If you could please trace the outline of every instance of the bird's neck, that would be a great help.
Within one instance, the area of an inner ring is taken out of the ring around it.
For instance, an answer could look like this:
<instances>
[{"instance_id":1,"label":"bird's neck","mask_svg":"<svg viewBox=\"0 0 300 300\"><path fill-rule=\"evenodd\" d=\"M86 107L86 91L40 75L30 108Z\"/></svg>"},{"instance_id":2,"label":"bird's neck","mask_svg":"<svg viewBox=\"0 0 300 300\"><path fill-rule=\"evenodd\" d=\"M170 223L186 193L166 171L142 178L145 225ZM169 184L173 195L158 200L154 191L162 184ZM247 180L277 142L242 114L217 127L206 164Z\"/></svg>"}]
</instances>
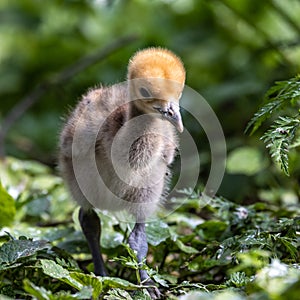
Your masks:
<instances>
[{"instance_id":1,"label":"bird's neck","mask_svg":"<svg viewBox=\"0 0 300 300\"><path fill-rule=\"evenodd\" d=\"M135 118L140 118L137 124L138 124L139 127L144 128L145 131L149 131L155 129L153 128L157 128L157 126L160 120L152 114L145 112L140 108L137 102L138 100L136 101L131 101L130 104L130 108L128 118L128 120L131 120Z\"/></svg>"},{"instance_id":2,"label":"bird's neck","mask_svg":"<svg viewBox=\"0 0 300 300\"><path fill-rule=\"evenodd\" d=\"M144 133L149 132L159 132L168 130L170 124L166 121L162 120L157 114L153 113L149 113L144 111L140 107L137 102L138 100L136 101L131 101L130 103L130 107L128 117L128 121L133 120L131 121L135 120L134 125L139 127L139 131Z\"/></svg>"},{"instance_id":3,"label":"bird's neck","mask_svg":"<svg viewBox=\"0 0 300 300\"><path fill-rule=\"evenodd\" d=\"M136 102L139 100L134 100L136 101L131 101L130 104L130 108L129 119L131 119L135 117L140 116L145 114L139 107L138 103Z\"/></svg>"}]
</instances>

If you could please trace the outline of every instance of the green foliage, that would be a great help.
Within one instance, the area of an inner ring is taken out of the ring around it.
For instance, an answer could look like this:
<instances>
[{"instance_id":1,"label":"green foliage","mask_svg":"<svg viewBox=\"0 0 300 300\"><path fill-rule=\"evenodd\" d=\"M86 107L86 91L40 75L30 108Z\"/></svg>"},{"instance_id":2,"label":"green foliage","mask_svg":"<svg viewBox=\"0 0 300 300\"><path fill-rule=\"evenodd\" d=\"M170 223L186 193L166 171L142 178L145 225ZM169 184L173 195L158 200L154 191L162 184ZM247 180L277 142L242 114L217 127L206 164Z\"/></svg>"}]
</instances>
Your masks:
<instances>
[{"instance_id":1,"label":"green foliage","mask_svg":"<svg viewBox=\"0 0 300 300\"><path fill-rule=\"evenodd\" d=\"M233 287L240 288L246 286L250 280L250 278L246 276L247 275L243 272L234 272L236 273L232 273L226 283L227 286L231 286Z\"/></svg>"},{"instance_id":2,"label":"green foliage","mask_svg":"<svg viewBox=\"0 0 300 300\"><path fill-rule=\"evenodd\" d=\"M17 203L22 198L22 205L17 205L16 217L10 225L0 232L0 294L12 298L29 299L33 297L40 299L111 299L150 299L148 292L139 278L138 267L145 268L154 281L160 285L161 292L169 299L227 299L246 299L251 298L283 300L288 295L291 300L296 299L300 290L299 239L300 220L298 216L300 212L299 207L274 206L261 203L241 206L221 197L208 198L194 193L191 198L173 199L172 201L183 204L166 219L147 224L146 228L149 236L149 252L148 261L141 264L137 262L136 255L120 237L126 236L127 228L126 224L119 224L113 216L102 214L102 229L104 240L103 251L106 257L106 264L111 277L100 277L82 272L78 265L90 268L90 255L84 238L78 225L76 210L73 214L64 197L56 193L56 189L64 191L62 182L41 165L34 163L32 169L29 162L9 158L1 172L8 174L13 166L18 166L16 174L32 173L25 180L28 185L17 194ZM43 186L43 195L52 199L44 213L33 217L27 209L37 198L31 194L39 195L39 190L32 187L37 178L47 178L51 178L47 184L40 182L36 187ZM60 209L65 211L65 219L52 219L54 213ZM11 190L17 189L17 181L7 181L6 185ZM108 243L108 241L116 238L118 242ZM57 220L54 227L53 220ZM55 210L50 206L56 206Z\"/></svg>"},{"instance_id":3,"label":"green foliage","mask_svg":"<svg viewBox=\"0 0 300 300\"><path fill-rule=\"evenodd\" d=\"M277 118L267 131L263 135L261 138L265 143L274 162L278 164L285 174L289 176L289 162L288 155L291 145L295 142L295 138L299 138L297 133L300 122L298 113L292 117L286 116L277 116L284 111L297 110L296 105L300 98L300 75L297 76L286 81L276 82L275 86L271 87L266 94L264 104L254 116L250 122L249 122L246 130L250 130L252 127L251 134L255 132L262 124L263 122L272 117L276 116Z\"/></svg>"},{"instance_id":4,"label":"green foliage","mask_svg":"<svg viewBox=\"0 0 300 300\"><path fill-rule=\"evenodd\" d=\"M0 222L0 228L6 226L6 225L10 225L13 221L16 211L14 199L11 197L3 187L1 184L1 180L0 182L0 200L1 198L0 207L0 213L1 217Z\"/></svg>"},{"instance_id":5,"label":"green foliage","mask_svg":"<svg viewBox=\"0 0 300 300\"><path fill-rule=\"evenodd\" d=\"M50 291L42 287L39 287L34 284L27 279L25 279L24 282L24 290L30 295L37 299L42 300L60 300L81 299L90 299L92 296L92 290L93 289L88 286L82 288L81 291L76 293L72 294L69 292L63 292L53 293ZM95 299L97 298L92 298Z\"/></svg>"},{"instance_id":6,"label":"green foliage","mask_svg":"<svg viewBox=\"0 0 300 300\"><path fill-rule=\"evenodd\" d=\"M39 251L49 247L45 241L34 241L23 238L21 239L17 240L11 240L6 243L1 247L0 252L0 269L5 269L9 267L13 267L18 260L23 258L27 258L32 256L34 255Z\"/></svg>"}]
</instances>

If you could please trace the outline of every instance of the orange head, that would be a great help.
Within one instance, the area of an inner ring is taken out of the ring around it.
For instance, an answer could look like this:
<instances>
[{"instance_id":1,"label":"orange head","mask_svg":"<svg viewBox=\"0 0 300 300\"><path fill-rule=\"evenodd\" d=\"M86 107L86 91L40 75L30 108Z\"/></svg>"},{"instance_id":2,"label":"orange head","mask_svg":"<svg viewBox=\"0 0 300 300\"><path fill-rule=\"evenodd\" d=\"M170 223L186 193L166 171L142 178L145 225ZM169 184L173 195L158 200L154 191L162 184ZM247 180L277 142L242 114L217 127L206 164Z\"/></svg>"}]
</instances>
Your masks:
<instances>
[{"instance_id":1,"label":"orange head","mask_svg":"<svg viewBox=\"0 0 300 300\"><path fill-rule=\"evenodd\" d=\"M185 69L180 59L169 50L160 48L149 48L137 52L130 60L128 68L128 76L130 93L131 99L135 100L136 105L145 113L155 113L159 112L162 116L172 123L181 133L183 130L183 126L179 109L179 100L181 96L185 81Z\"/></svg>"}]
</instances>

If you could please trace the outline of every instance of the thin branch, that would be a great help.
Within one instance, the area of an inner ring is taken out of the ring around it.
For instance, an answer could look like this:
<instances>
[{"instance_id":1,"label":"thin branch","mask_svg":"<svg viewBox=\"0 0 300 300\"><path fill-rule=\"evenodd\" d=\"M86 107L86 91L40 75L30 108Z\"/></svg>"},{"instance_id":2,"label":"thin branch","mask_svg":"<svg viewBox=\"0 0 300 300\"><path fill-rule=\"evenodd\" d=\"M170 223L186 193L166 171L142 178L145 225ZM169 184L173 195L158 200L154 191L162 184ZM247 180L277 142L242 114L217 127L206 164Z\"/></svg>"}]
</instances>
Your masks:
<instances>
[{"instance_id":1,"label":"thin branch","mask_svg":"<svg viewBox=\"0 0 300 300\"><path fill-rule=\"evenodd\" d=\"M19 101L9 112L3 120L0 129L0 157L5 157L5 141L7 134L10 129L21 116L43 96L50 89L62 84L92 65L101 61L120 49L137 40L137 36L127 36L118 39L114 41L105 47L99 50L94 53L81 58L77 61L64 69L59 73L51 78L39 84L26 96Z\"/></svg>"}]
</instances>

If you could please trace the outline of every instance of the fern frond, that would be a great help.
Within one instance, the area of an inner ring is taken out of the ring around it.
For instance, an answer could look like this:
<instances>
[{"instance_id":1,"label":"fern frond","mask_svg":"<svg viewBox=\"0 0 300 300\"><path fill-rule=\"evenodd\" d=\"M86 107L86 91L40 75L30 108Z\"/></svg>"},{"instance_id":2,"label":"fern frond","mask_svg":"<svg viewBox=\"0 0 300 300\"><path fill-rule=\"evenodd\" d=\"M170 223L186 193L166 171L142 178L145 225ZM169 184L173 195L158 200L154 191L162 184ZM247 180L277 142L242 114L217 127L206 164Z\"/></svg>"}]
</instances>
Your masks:
<instances>
[{"instance_id":1,"label":"fern frond","mask_svg":"<svg viewBox=\"0 0 300 300\"><path fill-rule=\"evenodd\" d=\"M270 118L273 113L276 112L281 111L279 110L283 109L284 100L280 99L278 99L264 105L255 113L253 117L248 124L245 131L248 132L251 127L252 129L249 135L252 135L261 125L266 119Z\"/></svg>"},{"instance_id":2,"label":"fern frond","mask_svg":"<svg viewBox=\"0 0 300 300\"><path fill-rule=\"evenodd\" d=\"M265 132L265 133L261 138L264 142L269 150L269 152L274 162L279 164L284 173L289 176L288 152L291 144L295 136L297 130L300 125L299 114L295 117L279 117L274 123L269 130Z\"/></svg>"},{"instance_id":3,"label":"fern frond","mask_svg":"<svg viewBox=\"0 0 300 300\"><path fill-rule=\"evenodd\" d=\"M262 123L276 113L278 113L289 105L294 105L300 98L300 75L298 75L293 78L289 80L285 81L280 81L276 82L274 86L269 89L265 95L264 99L264 103L249 122L246 128L245 132L247 132L251 129L250 136L260 127Z\"/></svg>"}]
</instances>

